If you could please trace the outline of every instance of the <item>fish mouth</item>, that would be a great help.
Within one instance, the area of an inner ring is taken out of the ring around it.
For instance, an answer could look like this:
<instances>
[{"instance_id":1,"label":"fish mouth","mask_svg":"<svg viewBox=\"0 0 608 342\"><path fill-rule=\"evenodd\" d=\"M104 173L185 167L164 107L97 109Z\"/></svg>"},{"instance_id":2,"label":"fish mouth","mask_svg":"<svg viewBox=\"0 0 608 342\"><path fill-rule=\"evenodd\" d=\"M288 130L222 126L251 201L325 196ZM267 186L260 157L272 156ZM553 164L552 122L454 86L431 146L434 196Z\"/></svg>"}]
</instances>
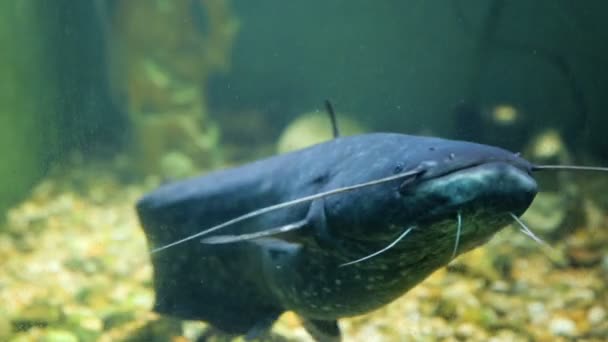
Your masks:
<instances>
[{"instance_id":1,"label":"fish mouth","mask_svg":"<svg viewBox=\"0 0 608 342\"><path fill-rule=\"evenodd\" d=\"M412 222L415 229L409 239L425 241L444 251L443 256L449 260L450 253L454 256L472 249L486 242L497 232L513 220L512 215L521 216L531 204L537 192L537 184L526 169L508 162L499 161L479 164L466 167L424 180L410 188L407 194L403 196L404 206L407 211L408 222Z\"/></svg>"},{"instance_id":2,"label":"fish mouth","mask_svg":"<svg viewBox=\"0 0 608 342\"><path fill-rule=\"evenodd\" d=\"M402 194L406 204L416 205L420 210L413 214L421 220L436 219L447 216L455 217L456 213L465 211L470 212L484 211L490 213L513 213L519 216L527 209L532 202L537 192L537 183L531 176L529 170L505 161L494 161L475 164L460 168L425 179L424 178L408 187Z\"/></svg>"}]
</instances>

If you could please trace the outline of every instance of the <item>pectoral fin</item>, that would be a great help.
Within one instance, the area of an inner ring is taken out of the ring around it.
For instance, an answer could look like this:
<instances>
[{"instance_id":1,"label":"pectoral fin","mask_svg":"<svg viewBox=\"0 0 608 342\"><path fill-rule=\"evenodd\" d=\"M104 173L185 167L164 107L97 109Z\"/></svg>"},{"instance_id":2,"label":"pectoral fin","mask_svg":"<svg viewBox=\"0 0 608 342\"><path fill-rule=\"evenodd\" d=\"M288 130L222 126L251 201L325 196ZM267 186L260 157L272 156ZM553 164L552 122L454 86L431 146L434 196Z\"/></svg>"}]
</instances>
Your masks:
<instances>
[{"instance_id":1,"label":"pectoral fin","mask_svg":"<svg viewBox=\"0 0 608 342\"><path fill-rule=\"evenodd\" d=\"M335 248L337 240L333 237L327 224L327 220L325 210L325 204L323 199L318 199L320 200L315 200L312 204L307 218L310 222L310 226L314 229L314 235L317 242L320 245L326 248Z\"/></svg>"},{"instance_id":2,"label":"pectoral fin","mask_svg":"<svg viewBox=\"0 0 608 342\"><path fill-rule=\"evenodd\" d=\"M232 243L255 240L263 238L272 237L281 234L301 229L305 227L313 227L316 239L322 244L328 246L333 246L334 240L330 235L326 222L324 203L323 198L312 202L306 218L299 221L268 229L255 232L236 235L219 235L208 237L201 239L201 243L208 244L225 244Z\"/></svg>"}]
</instances>

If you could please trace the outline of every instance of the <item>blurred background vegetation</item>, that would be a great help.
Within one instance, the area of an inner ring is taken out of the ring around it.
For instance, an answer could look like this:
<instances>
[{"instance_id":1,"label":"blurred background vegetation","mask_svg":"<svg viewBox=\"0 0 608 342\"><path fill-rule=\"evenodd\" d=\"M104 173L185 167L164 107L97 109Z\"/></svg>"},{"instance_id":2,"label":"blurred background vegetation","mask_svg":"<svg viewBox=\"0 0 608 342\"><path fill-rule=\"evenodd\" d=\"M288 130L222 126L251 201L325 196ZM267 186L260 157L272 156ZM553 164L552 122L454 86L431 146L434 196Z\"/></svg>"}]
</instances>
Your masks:
<instances>
[{"instance_id":1,"label":"blurred background vegetation","mask_svg":"<svg viewBox=\"0 0 608 342\"><path fill-rule=\"evenodd\" d=\"M180 178L200 171L273 153L282 131L304 113L321 108L323 99L332 98L343 120L352 120L358 131L392 131L472 140L525 151L534 138L550 130L580 160L593 157L608 161L608 139L603 138L608 127L607 100L608 69L604 67L608 41L608 28L604 16L608 7L605 1L460 1L381 1L351 0L286 2L274 0L228 2L221 0L145 0L125 1L11 0L0 3L0 74L4 76L0 86L0 212L29 192L30 187L52 167L75 155L86 160L126 157L131 180L154 173L166 178Z\"/></svg>"}]
</instances>

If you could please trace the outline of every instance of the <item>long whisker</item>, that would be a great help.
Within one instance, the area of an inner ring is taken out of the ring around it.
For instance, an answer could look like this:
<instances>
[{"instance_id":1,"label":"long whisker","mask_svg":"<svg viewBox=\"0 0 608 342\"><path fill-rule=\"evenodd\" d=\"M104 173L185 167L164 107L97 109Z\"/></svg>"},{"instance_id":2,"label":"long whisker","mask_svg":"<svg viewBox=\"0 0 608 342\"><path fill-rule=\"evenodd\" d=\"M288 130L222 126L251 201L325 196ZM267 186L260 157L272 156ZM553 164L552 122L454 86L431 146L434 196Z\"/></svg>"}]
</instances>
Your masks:
<instances>
[{"instance_id":1,"label":"long whisker","mask_svg":"<svg viewBox=\"0 0 608 342\"><path fill-rule=\"evenodd\" d=\"M462 216L460 211L458 211L457 216L457 229L455 243L451 259L454 259L457 254L459 243L461 233L462 225Z\"/></svg>"},{"instance_id":2,"label":"long whisker","mask_svg":"<svg viewBox=\"0 0 608 342\"><path fill-rule=\"evenodd\" d=\"M214 236L203 238L201 242L207 244L223 244L239 242L253 240L266 237L288 232L299 229L303 227L308 224L308 220L304 218L304 220L270 229L265 230L257 232L238 235L226 235Z\"/></svg>"},{"instance_id":3,"label":"long whisker","mask_svg":"<svg viewBox=\"0 0 608 342\"><path fill-rule=\"evenodd\" d=\"M580 171L593 171L608 172L608 167L585 166L569 165L532 165L532 171L553 170L559 170Z\"/></svg>"},{"instance_id":4,"label":"long whisker","mask_svg":"<svg viewBox=\"0 0 608 342\"><path fill-rule=\"evenodd\" d=\"M339 188L312 195L266 207L253 211L225 222L184 238L168 244L151 250L150 255L174 246L208 234L223 228L245 220L251 218L270 212L304 203L334 195L384 183L403 178L412 177L419 175L425 171L423 168L415 168L415 169L405 172L367 182Z\"/></svg>"},{"instance_id":5,"label":"long whisker","mask_svg":"<svg viewBox=\"0 0 608 342\"><path fill-rule=\"evenodd\" d=\"M406 236L410 231L414 229L414 227L410 227L404 232L396 239L390 244L384 248L378 251L359 259L345 263L339 265L339 267L342 267L358 263L374 257L388 250L394 246Z\"/></svg>"},{"instance_id":6,"label":"long whisker","mask_svg":"<svg viewBox=\"0 0 608 342\"><path fill-rule=\"evenodd\" d=\"M520 227L520 231L521 231L526 235L533 239L535 241L540 244L546 244L543 240L536 236L525 224L521 219L514 214L510 212L510 216L517 222Z\"/></svg>"}]
</instances>

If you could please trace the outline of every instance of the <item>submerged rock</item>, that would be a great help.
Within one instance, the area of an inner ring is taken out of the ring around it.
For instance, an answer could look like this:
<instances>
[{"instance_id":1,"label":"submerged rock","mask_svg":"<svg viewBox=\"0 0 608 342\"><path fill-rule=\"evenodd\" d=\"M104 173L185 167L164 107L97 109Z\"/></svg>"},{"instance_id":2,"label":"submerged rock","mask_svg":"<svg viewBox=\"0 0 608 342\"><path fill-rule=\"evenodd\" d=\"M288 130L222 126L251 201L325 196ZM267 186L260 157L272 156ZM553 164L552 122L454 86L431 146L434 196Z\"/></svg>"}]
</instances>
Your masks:
<instances>
[{"instance_id":1,"label":"submerged rock","mask_svg":"<svg viewBox=\"0 0 608 342\"><path fill-rule=\"evenodd\" d=\"M299 149L332 139L332 126L328 114L319 111L315 111L302 114L295 120L290 123L281 134L277 147L278 153L283 153ZM345 136L363 133L365 130L361 124L350 118L341 114L337 114L338 125L340 129L340 133Z\"/></svg>"},{"instance_id":2,"label":"submerged rock","mask_svg":"<svg viewBox=\"0 0 608 342\"><path fill-rule=\"evenodd\" d=\"M577 331L575 322L569 319L565 318L558 317L551 320L550 323L549 328L552 334L559 336L574 337L577 333Z\"/></svg>"}]
</instances>

